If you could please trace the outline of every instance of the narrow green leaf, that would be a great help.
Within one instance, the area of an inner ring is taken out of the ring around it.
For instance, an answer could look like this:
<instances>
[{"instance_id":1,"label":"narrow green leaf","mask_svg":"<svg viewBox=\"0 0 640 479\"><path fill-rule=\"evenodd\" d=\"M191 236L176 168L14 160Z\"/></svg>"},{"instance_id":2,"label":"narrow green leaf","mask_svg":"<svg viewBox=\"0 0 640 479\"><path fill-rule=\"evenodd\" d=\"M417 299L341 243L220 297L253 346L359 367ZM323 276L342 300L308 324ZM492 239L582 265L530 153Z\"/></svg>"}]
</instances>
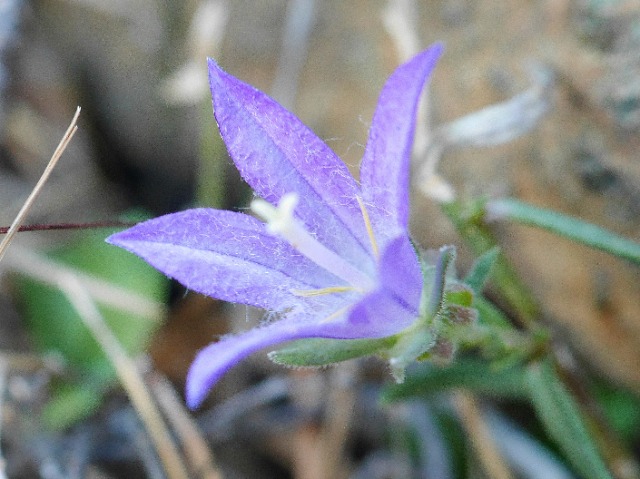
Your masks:
<instances>
[{"instance_id":1,"label":"narrow green leaf","mask_svg":"<svg viewBox=\"0 0 640 479\"><path fill-rule=\"evenodd\" d=\"M526 397L526 386L524 382L524 370L520 365L507 368L496 368L486 361L478 359L466 359L460 358L451 365L446 367L439 367L429 363L424 363L411 368L408 372L404 383L391 385L384 388L381 398L386 403L407 399L416 396L429 395L452 389L464 388L477 393L502 398L521 398Z\"/></svg>"},{"instance_id":2,"label":"narrow green leaf","mask_svg":"<svg viewBox=\"0 0 640 479\"><path fill-rule=\"evenodd\" d=\"M592 380L591 390L594 397L598 402L606 418L607 422L622 439L629 444L637 442L640 435L640 397L616 384L612 384L604 379Z\"/></svg>"},{"instance_id":3,"label":"narrow green leaf","mask_svg":"<svg viewBox=\"0 0 640 479\"><path fill-rule=\"evenodd\" d=\"M499 200L494 200L487 203L487 212L497 219L505 219L527 225L541 228L578 242L628 260L636 264L640 264L640 244L631 240L627 239L601 227L555 211L534 206L518 200L508 198Z\"/></svg>"},{"instance_id":4,"label":"narrow green leaf","mask_svg":"<svg viewBox=\"0 0 640 479\"><path fill-rule=\"evenodd\" d=\"M557 444L562 452L570 462L578 473L586 479L612 479L601 457L599 452L584 423L578 407L570 394L559 379L551 361L547 359L533 364L527 369L527 385L533 406L542 424L549 435Z\"/></svg>"},{"instance_id":5,"label":"narrow green leaf","mask_svg":"<svg viewBox=\"0 0 640 479\"><path fill-rule=\"evenodd\" d=\"M492 269L498 258L500 250L499 247L493 247L478 257L472 266L464 281L477 295L481 293L485 284L489 277Z\"/></svg>"}]
</instances>

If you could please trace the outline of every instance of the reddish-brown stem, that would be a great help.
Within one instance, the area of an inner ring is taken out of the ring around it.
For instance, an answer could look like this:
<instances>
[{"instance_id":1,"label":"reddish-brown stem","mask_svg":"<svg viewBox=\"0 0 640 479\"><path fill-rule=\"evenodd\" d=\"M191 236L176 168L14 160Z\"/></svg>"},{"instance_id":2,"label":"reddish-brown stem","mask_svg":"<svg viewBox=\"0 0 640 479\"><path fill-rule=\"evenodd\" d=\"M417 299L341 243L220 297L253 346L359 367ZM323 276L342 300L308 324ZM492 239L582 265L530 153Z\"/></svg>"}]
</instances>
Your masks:
<instances>
[{"instance_id":1,"label":"reddish-brown stem","mask_svg":"<svg viewBox=\"0 0 640 479\"><path fill-rule=\"evenodd\" d=\"M18 230L20 232L39 231L60 230L88 229L120 227L131 227L136 223L121 221L102 221L104 222L82 223L69 223L47 224L21 225ZM0 227L0 234L6 234L10 227Z\"/></svg>"}]
</instances>

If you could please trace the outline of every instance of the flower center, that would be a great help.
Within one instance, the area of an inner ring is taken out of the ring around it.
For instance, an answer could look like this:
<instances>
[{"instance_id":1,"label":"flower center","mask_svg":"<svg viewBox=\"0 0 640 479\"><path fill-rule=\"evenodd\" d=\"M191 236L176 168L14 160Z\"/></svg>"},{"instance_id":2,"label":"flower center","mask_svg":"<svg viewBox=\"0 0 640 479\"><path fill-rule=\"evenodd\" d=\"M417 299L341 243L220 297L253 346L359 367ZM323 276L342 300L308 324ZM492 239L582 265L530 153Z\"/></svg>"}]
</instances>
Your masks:
<instances>
[{"instance_id":1,"label":"flower center","mask_svg":"<svg viewBox=\"0 0 640 479\"><path fill-rule=\"evenodd\" d=\"M299 200L296 193L287 193L281 197L277 207L261 199L255 199L251 204L251 208L256 214L264 219L267 223L266 227L268 232L281 237L288 242L302 254L321 267L350 284L353 288L363 291L371 290L375 286L372 279L340 256L316 240L293 215L294 210Z\"/></svg>"}]
</instances>

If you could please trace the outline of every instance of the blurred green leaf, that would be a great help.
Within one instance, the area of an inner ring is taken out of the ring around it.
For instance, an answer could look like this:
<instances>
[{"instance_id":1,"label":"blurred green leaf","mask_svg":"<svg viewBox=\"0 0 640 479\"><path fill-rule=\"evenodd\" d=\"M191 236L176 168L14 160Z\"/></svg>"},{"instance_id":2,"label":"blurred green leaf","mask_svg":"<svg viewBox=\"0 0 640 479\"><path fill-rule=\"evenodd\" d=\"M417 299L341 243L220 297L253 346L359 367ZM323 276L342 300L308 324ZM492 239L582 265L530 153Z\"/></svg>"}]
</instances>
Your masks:
<instances>
[{"instance_id":1,"label":"blurred green leaf","mask_svg":"<svg viewBox=\"0 0 640 479\"><path fill-rule=\"evenodd\" d=\"M556 374L553 364L549 359L530 365L527 371L527 383L532 403L541 422L551 439L555 441L564 455L570 462L578 473L586 479L612 479L601 457L599 452L584 423L579 408Z\"/></svg>"},{"instance_id":2,"label":"blurred green leaf","mask_svg":"<svg viewBox=\"0 0 640 479\"><path fill-rule=\"evenodd\" d=\"M384 388L382 395L382 401L388 403L400 400L404 400L416 396L429 395L451 389L464 388L477 393L502 398L521 398L526 396L526 386L524 380L524 370L520 365L507 368L495 368L485 360L460 358L451 365L446 367L438 367L427 362L412 368L408 372L404 383L391 385Z\"/></svg>"},{"instance_id":3,"label":"blurred green leaf","mask_svg":"<svg viewBox=\"0 0 640 479\"><path fill-rule=\"evenodd\" d=\"M65 427L93 412L100 403L102 395L116 380L115 373L100 347L64 295L56 288L23 275L14 275L13 281L18 298L23 306L26 322L35 344L43 352L55 352L63 357L68 367L69 377L53 385L53 397L44 412L44 416L49 426L59 428ZM161 302L165 300L168 284L166 278L134 255L104 242L105 238L110 231L84 231L74 243L49 253L51 260L139 294L143 297ZM125 304L122 310L98 304L99 308L110 328L126 350L133 355L144 351L153 333L159 327L161 318L152 319L133 315L125 310Z\"/></svg>"},{"instance_id":4,"label":"blurred green leaf","mask_svg":"<svg viewBox=\"0 0 640 479\"><path fill-rule=\"evenodd\" d=\"M640 244L620 236L598 226L558 212L534 206L515 199L506 198L492 201L487 204L487 211L493 216L499 219L505 219L527 225L541 228L594 248L628 260L636 264L640 264Z\"/></svg>"},{"instance_id":5,"label":"blurred green leaf","mask_svg":"<svg viewBox=\"0 0 640 479\"><path fill-rule=\"evenodd\" d=\"M622 438L628 442L636 441L640 436L640 398L631 392L610 384L603 381L598 381L593 388L593 395L600 405L608 422L611 426Z\"/></svg>"},{"instance_id":6,"label":"blurred green leaf","mask_svg":"<svg viewBox=\"0 0 640 479\"><path fill-rule=\"evenodd\" d=\"M225 171L228 160L225 146L211 111L211 101L203 102L199 109L201 113L200 120L202 127L200 134L199 171L197 177L198 181L196 195L198 204L209 207L222 208L225 204L225 187L228 181Z\"/></svg>"},{"instance_id":7,"label":"blurred green leaf","mask_svg":"<svg viewBox=\"0 0 640 479\"><path fill-rule=\"evenodd\" d=\"M485 252L477 258L467 275L464 281L476 294L480 294L483 290L484 286L490 275L491 271L499 256L500 250L498 247L493 247Z\"/></svg>"},{"instance_id":8,"label":"blurred green leaf","mask_svg":"<svg viewBox=\"0 0 640 479\"><path fill-rule=\"evenodd\" d=\"M109 365L103 364L101 368L98 364L90 371L90 375L84 376L81 383L77 381L57 381L53 386L53 393L43 411L42 418L45 424L52 429L62 429L89 416L100 407L104 395L113 384L113 373Z\"/></svg>"},{"instance_id":9,"label":"blurred green leaf","mask_svg":"<svg viewBox=\"0 0 640 479\"><path fill-rule=\"evenodd\" d=\"M479 313L480 322L487 325L505 329L512 329L513 327L506 315L498 308L484 297L481 295L476 295L472 305Z\"/></svg>"}]
</instances>

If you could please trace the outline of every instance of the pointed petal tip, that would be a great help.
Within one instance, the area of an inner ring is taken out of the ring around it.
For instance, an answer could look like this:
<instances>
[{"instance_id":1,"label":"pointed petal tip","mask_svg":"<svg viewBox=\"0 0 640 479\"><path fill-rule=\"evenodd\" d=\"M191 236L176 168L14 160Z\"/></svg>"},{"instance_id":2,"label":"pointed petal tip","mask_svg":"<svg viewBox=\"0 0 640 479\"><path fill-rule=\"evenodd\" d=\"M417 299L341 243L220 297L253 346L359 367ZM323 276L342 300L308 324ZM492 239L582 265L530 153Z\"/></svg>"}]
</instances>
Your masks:
<instances>
[{"instance_id":1,"label":"pointed petal tip","mask_svg":"<svg viewBox=\"0 0 640 479\"><path fill-rule=\"evenodd\" d=\"M111 235L106 238L105 237L105 242L108 244L120 247L122 247L122 239L123 233L124 233L129 230L124 230L119 232L118 232Z\"/></svg>"},{"instance_id":2,"label":"pointed petal tip","mask_svg":"<svg viewBox=\"0 0 640 479\"><path fill-rule=\"evenodd\" d=\"M445 46L444 42L438 41L433 43L428 47L424 50L418 53L415 57L432 57L433 61L437 61L441 57L445 50Z\"/></svg>"},{"instance_id":3,"label":"pointed petal tip","mask_svg":"<svg viewBox=\"0 0 640 479\"><path fill-rule=\"evenodd\" d=\"M207 58L209 83L211 90L213 96L214 94L214 86L219 85L224 79L230 77L220 66L213 58Z\"/></svg>"},{"instance_id":4,"label":"pointed petal tip","mask_svg":"<svg viewBox=\"0 0 640 479\"><path fill-rule=\"evenodd\" d=\"M113 245L121 248L128 249L131 244L131 240L140 239L137 236L146 223L151 223L156 220L152 219L150 220L143 221L126 229L116 232L105 238L105 242L111 245Z\"/></svg>"},{"instance_id":5,"label":"pointed petal tip","mask_svg":"<svg viewBox=\"0 0 640 479\"><path fill-rule=\"evenodd\" d=\"M113 238L118 234L116 233L111 235L106 238L105 237L105 242L112 245L116 244L113 242L118 240L116 239L118 238Z\"/></svg>"},{"instance_id":6,"label":"pointed petal tip","mask_svg":"<svg viewBox=\"0 0 640 479\"><path fill-rule=\"evenodd\" d=\"M423 64L424 72L425 75L424 78L428 78L436 64L444 52L444 44L441 42L436 42L423 51L419 53L411 60L407 63L418 63Z\"/></svg>"},{"instance_id":7,"label":"pointed petal tip","mask_svg":"<svg viewBox=\"0 0 640 479\"><path fill-rule=\"evenodd\" d=\"M207 63L210 74L213 71L211 70L217 71L221 70L220 66L219 65L216 61L216 60L210 57L207 57Z\"/></svg>"},{"instance_id":8,"label":"pointed petal tip","mask_svg":"<svg viewBox=\"0 0 640 479\"><path fill-rule=\"evenodd\" d=\"M445 48L445 44L441 41L437 41L432 44L427 50L431 51L433 54L439 56L443 54Z\"/></svg>"}]
</instances>

